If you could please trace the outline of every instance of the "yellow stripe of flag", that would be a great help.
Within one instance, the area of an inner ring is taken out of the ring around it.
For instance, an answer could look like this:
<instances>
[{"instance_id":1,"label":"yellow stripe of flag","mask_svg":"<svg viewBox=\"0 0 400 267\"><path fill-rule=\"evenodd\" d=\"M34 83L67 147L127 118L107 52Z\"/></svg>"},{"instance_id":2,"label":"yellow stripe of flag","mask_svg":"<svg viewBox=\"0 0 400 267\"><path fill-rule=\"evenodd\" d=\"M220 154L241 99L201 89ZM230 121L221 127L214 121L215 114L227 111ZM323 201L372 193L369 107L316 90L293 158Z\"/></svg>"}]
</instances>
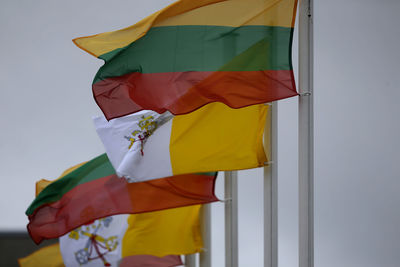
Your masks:
<instances>
[{"instance_id":1,"label":"yellow stripe of flag","mask_svg":"<svg viewBox=\"0 0 400 267\"><path fill-rule=\"evenodd\" d=\"M267 160L264 150L262 140L268 106L262 104L250 106L239 109L233 109L221 103L216 102L205 106L191 113L174 117L171 130L170 149L171 164L173 173L178 174L189 173L195 171L206 171L229 170L243 169L243 165L251 168L263 166Z\"/></svg>"},{"instance_id":2,"label":"yellow stripe of flag","mask_svg":"<svg viewBox=\"0 0 400 267\"><path fill-rule=\"evenodd\" d=\"M224 0L180 0L151 15L131 26L123 29L111 32L107 32L91 36L77 38L73 40L78 47L97 57L104 54L126 46L144 36L151 27L164 26L195 25L229 26L236 27L248 25L278 26L283 27L294 27L294 16L297 0L232 0L228 1Z\"/></svg>"},{"instance_id":3,"label":"yellow stripe of flag","mask_svg":"<svg viewBox=\"0 0 400 267\"><path fill-rule=\"evenodd\" d=\"M159 257L170 255L191 254L199 252L203 246L200 231L199 214L201 205L190 206L132 215L128 217L128 228L122 240L122 257L134 255L153 255Z\"/></svg>"},{"instance_id":4,"label":"yellow stripe of flag","mask_svg":"<svg viewBox=\"0 0 400 267\"><path fill-rule=\"evenodd\" d=\"M23 258L18 259L18 264L19 262L20 267L39 267L37 266L44 267L64 267L64 265L62 257L60 250L59 243L52 245L44 247L27 256Z\"/></svg>"}]
</instances>

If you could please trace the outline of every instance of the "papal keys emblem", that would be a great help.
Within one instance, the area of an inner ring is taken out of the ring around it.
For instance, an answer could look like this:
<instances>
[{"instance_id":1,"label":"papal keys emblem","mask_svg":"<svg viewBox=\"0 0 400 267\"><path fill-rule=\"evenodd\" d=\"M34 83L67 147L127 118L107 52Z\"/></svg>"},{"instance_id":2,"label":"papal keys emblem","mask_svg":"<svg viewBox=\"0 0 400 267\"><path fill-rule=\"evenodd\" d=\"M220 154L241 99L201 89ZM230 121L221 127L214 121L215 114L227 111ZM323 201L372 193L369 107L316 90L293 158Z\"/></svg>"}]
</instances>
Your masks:
<instances>
[{"instance_id":1,"label":"papal keys emblem","mask_svg":"<svg viewBox=\"0 0 400 267\"><path fill-rule=\"evenodd\" d=\"M94 260L99 259L103 262L104 266L111 266L111 264L107 261L106 256L109 252L116 250L118 243L118 236L113 236L105 237L97 234L99 230L105 227L109 227L110 223L114 219L111 217L101 219L97 220L92 224L80 227L70 232L68 236L69 238L77 240L82 239L88 239L84 247L74 252L75 258L80 265L84 265Z\"/></svg>"},{"instance_id":2,"label":"papal keys emblem","mask_svg":"<svg viewBox=\"0 0 400 267\"><path fill-rule=\"evenodd\" d=\"M155 130L157 127L157 123L154 118L153 116L142 116L140 121L137 123L138 129L131 132L131 136L124 136L130 143L128 149L132 149L131 148L135 142L140 142L141 149L140 149L142 157L143 155L143 147L146 140Z\"/></svg>"}]
</instances>

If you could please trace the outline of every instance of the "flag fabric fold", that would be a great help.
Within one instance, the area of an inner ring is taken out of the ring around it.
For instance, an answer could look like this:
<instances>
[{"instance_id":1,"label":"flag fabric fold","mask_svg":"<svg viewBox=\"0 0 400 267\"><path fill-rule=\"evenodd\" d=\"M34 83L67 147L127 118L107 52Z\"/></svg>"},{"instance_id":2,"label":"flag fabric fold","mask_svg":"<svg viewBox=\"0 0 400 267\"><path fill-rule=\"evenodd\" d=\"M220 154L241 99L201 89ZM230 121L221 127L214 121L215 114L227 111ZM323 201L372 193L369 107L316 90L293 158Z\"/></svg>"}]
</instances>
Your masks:
<instances>
[{"instance_id":1,"label":"flag fabric fold","mask_svg":"<svg viewBox=\"0 0 400 267\"><path fill-rule=\"evenodd\" d=\"M149 180L167 176L178 175L189 173L246 169L264 166L267 160L263 145L263 136L268 105L255 105L239 109L233 109L221 103L212 103L188 114L175 116L164 114L160 115L153 111L142 111L108 121L103 116L94 118L96 130L105 147L108 156L118 175L136 182Z\"/></svg>"},{"instance_id":2,"label":"flag fabric fold","mask_svg":"<svg viewBox=\"0 0 400 267\"><path fill-rule=\"evenodd\" d=\"M94 98L108 120L143 110L153 110L159 113L169 111L175 115L189 113L211 102L222 102L234 109L250 105L269 102L297 95L294 79L291 56L291 50L297 0L180 0L146 18L134 25L121 30L73 39L76 45L91 54L106 61L95 76L92 87Z\"/></svg>"},{"instance_id":3,"label":"flag fabric fold","mask_svg":"<svg viewBox=\"0 0 400 267\"><path fill-rule=\"evenodd\" d=\"M96 219L118 214L139 213L179 207L212 202L218 200L214 193L216 173L191 174L164 178L141 183L130 183L125 179L117 176L107 156L103 154L82 165L70 169L59 179L51 183L47 181L38 181L37 190L48 184L38 195L26 211L29 221L27 226L29 234L35 243L39 243L44 239L56 238L84 224L91 222Z\"/></svg>"}]
</instances>

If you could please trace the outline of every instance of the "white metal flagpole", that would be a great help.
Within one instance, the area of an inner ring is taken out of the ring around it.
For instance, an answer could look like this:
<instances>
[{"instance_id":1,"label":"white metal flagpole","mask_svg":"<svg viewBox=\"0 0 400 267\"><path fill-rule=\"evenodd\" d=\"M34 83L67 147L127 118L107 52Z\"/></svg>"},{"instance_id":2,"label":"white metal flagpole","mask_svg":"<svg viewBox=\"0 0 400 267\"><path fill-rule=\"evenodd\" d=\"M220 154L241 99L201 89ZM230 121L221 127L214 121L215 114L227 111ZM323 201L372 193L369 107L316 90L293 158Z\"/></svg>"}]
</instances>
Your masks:
<instances>
[{"instance_id":1,"label":"white metal flagpole","mask_svg":"<svg viewBox=\"0 0 400 267\"><path fill-rule=\"evenodd\" d=\"M200 254L200 267L211 267L211 208L210 204L203 204L202 207L201 226L201 230L204 248L204 249Z\"/></svg>"},{"instance_id":2,"label":"white metal flagpole","mask_svg":"<svg viewBox=\"0 0 400 267\"><path fill-rule=\"evenodd\" d=\"M264 136L264 144L269 162L269 165L264 167L264 243L264 267L278 267L278 170L277 166L278 146L277 142L278 140L278 132L277 125L278 109L277 102L273 102L269 107Z\"/></svg>"},{"instance_id":3,"label":"white metal flagpole","mask_svg":"<svg viewBox=\"0 0 400 267\"><path fill-rule=\"evenodd\" d=\"M225 267L238 267L238 183L237 179L238 175L237 171L225 171L225 195L224 193L225 201Z\"/></svg>"},{"instance_id":4,"label":"white metal flagpole","mask_svg":"<svg viewBox=\"0 0 400 267\"><path fill-rule=\"evenodd\" d=\"M314 158L313 151L314 147L313 138L313 0L300 0L299 11L299 91L300 95L299 100L299 191L299 267L314 267L314 194L314 174L313 170L314 166Z\"/></svg>"},{"instance_id":5,"label":"white metal flagpole","mask_svg":"<svg viewBox=\"0 0 400 267\"><path fill-rule=\"evenodd\" d=\"M184 259L185 267L196 267L196 254L187 254L189 255L185 255Z\"/></svg>"}]
</instances>

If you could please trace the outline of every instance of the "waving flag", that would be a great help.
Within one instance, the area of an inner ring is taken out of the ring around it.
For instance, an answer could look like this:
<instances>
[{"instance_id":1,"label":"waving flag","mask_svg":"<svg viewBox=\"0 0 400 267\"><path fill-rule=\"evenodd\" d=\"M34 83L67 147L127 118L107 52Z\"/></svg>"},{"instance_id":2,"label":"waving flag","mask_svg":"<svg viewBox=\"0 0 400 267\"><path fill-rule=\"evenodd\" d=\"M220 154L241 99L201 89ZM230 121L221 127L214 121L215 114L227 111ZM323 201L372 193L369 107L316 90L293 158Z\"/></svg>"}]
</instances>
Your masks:
<instances>
[{"instance_id":1,"label":"waving flag","mask_svg":"<svg viewBox=\"0 0 400 267\"><path fill-rule=\"evenodd\" d=\"M41 248L29 255L23 258L18 259L19 267L65 267L61 252L59 243L56 244L51 245ZM125 257L121 259L122 256L117 258L115 262L114 266L123 267L143 267L147 266L156 267L168 267L179 266L183 265L180 255L169 255L162 257L158 257L150 255L135 255L131 256ZM67 256L72 258L68 261L76 259L76 255L67 255L68 251L63 253ZM97 263L95 258L94 260L95 264L99 264L104 266L104 262L102 262L99 258ZM89 263L89 257L85 260L82 256L79 260ZM106 264L110 264L111 267L113 265L106 260ZM103 255L103 259L108 256ZM73 265L76 265L76 262L73 262ZM82 264L80 267L86 265ZM101 251L98 252L102 253Z\"/></svg>"},{"instance_id":2,"label":"waving flag","mask_svg":"<svg viewBox=\"0 0 400 267\"><path fill-rule=\"evenodd\" d=\"M214 171L246 169L264 166L267 160L263 148L263 134L268 106L262 105L255 105L239 109L232 109L221 103L212 103L188 114L176 116L165 114L160 115L153 111L143 111L108 121L103 117L94 118L96 129L104 145L111 162L116 170L117 174L133 181L143 181L168 176L190 173Z\"/></svg>"},{"instance_id":3,"label":"waving flag","mask_svg":"<svg viewBox=\"0 0 400 267\"><path fill-rule=\"evenodd\" d=\"M117 215L99 219L89 224L80 227L68 233L60 238L60 249L66 266L71 267L78 267L83 266L87 267L110 266L115 266L125 258L137 255L143 257L143 255L151 255L157 257L164 257L170 255L175 255L190 254L199 252L202 248L202 241L200 231L199 217L200 205L191 206L178 208L132 215ZM164 259L170 262L171 256ZM175 256L174 262L179 260ZM130 261L135 260L132 257Z\"/></svg>"},{"instance_id":4,"label":"waving flag","mask_svg":"<svg viewBox=\"0 0 400 267\"><path fill-rule=\"evenodd\" d=\"M142 110L153 110L159 113L169 111L174 114L185 114L211 102L222 102L231 107L236 108L277 100L297 95L291 63L291 47L297 0L180 0L146 18L134 25L124 29L76 39L74 41L77 46L97 57L104 60L105 64L100 68L93 81L94 98L108 120Z\"/></svg>"},{"instance_id":5,"label":"waving flag","mask_svg":"<svg viewBox=\"0 0 400 267\"><path fill-rule=\"evenodd\" d=\"M26 212L29 219L28 230L34 242L39 243L44 239L56 238L82 225L97 219L116 214L133 213L139 213L212 202L218 200L214 194L214 188L216 173L193 174L176 176L139 183L128 183L126 179L118 178L107 156L104 154L86 163L78 165L69 169L55 182L41 181L37 183L37 196Z\"/></svg>"}]
</instances>

